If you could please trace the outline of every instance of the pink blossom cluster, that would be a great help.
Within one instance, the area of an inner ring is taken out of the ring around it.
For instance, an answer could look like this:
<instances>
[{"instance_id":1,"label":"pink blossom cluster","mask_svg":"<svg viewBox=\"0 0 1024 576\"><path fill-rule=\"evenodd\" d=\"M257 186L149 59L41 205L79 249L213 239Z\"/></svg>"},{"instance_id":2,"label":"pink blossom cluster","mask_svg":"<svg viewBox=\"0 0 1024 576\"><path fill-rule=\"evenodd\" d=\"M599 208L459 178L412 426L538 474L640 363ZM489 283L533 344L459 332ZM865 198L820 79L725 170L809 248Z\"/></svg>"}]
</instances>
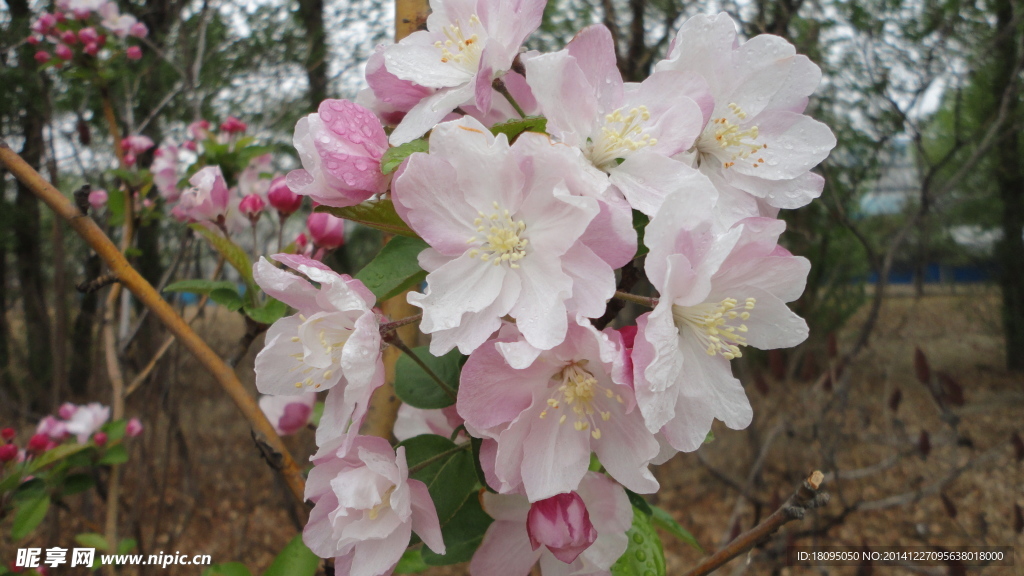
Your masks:
<instances>
[{"instance_id":1,"label":"pink blossom cluster","mask_svg":"<svg viewBox=\"0 0 1024 576\"><path fill-rule=\"evenodd\" d=\"M803 114L821 71L784 39L766 34L742 42L729 15L697 16L686 20L646 81L626 84L616 66L614 39L602 24L585 28L561 51L545 54L521 51L523 40L541 23L543 0L433 0L426 29L374 52L366 66L368 88L355 101L328 100L296 125L294 141L303 167L286 176L290 190L336 208L387 197L401 220L429 246L417 258L427 280L407 301L423 311L419 324L435 357L457 349L465 358L453 411L405 411L395 435L453 434L458 427L480 441L477 458L492 493L483 494L482 507L494 520L469 565L472 575L524 576L537 561L545 574L606 574L626 548L632 512L625 490L648 495L660 487L649 467L702 445L715 419L736 430L751 423L752 408L729 363L750 346L764 350L795 346L808 337L808 326L786 306L803 292L810 264L779 244L785 225L778 210L802 207L821 194L824 179L811 171L836 145L830 128ZM383 382L381 321L365 285L314 260L279 254L255 265L255 277L264 290L299 311L275 323L257 360L257 386L262 393L300 398L329 388L307 495L316 503L304 537L311 550L355 574L375 576L392 572L413 531L438 554L437 517L407 468L403 449L357 434L371 392ZM648 305L633 325L616 328L595 326L614 297ZM628 265L642 269L657 295L653 297L618 293L616 271ZM425 136L396 171L382 170L386 152ZM510 134L506 128L524 115L544 117L544 127ZM278 427L302 420L294 399L279 410Z\"/></svg>"},{"instance_id":2,"label":"pink blossom cluster","mask_svg":"<svg viewBox=\"0 0 1024 576\"><path fill-rule=\"evenodd\" d=\"M128 38L145 39L149 33L148 27L130 14L121 14L117 2L108 0L58 0L54 13L44 12L31 24L32 33L26 40L29 44L38 45L45 41L53 46L52 52L40 48L35 55L35 60L41 64L54 63L59 66L64 62L80 59L99 57L103 49L109 49L111 54L123 52L129 60L139 60L142 56L142 47L138 44L130 44Z\"/></svg>"}]
</instances>

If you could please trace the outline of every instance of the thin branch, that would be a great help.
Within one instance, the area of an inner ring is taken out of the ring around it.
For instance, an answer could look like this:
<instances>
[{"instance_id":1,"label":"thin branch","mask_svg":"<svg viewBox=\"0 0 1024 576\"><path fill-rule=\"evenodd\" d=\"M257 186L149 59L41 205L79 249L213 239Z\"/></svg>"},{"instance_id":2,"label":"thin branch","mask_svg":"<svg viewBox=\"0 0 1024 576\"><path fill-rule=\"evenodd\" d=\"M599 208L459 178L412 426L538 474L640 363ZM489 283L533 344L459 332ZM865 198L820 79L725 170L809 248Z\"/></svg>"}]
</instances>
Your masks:
<instances>
[{"instance_id":1,"label":"thin branch","mask_svg":"<svg viewBox=\"0 0 1024 576\"><path fill-rule=\"evenodd\" d=\"M653 308L657 305L658 301L656 298L646 297L620 291L615 291L614 298L630 302L651 308Z\"/></svg>"}]
</instances>

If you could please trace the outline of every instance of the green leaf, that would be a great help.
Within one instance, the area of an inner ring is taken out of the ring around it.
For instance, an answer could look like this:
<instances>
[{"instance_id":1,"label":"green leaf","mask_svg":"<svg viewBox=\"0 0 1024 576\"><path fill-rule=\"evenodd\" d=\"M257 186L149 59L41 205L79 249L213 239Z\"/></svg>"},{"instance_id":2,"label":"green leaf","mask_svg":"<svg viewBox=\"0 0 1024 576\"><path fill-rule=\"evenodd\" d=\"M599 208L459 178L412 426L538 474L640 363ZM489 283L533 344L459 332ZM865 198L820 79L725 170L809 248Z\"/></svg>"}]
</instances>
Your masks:
<instances>
[{"instance_id":1,"label":"green leaf","mask_svg":"<svg viewBox=\"0 0 1024 576\"><path fill-rule=\"evenodd\" d=\"M189 226L206 239L215 250L239 273L247 288L246 299L247 303L254 304L258 288L254 282L252 264L248 256L243 249L224 236L219 232L198 223L194 223Z\"/></svg>"},{"instance_id":2,"label":"green leaf","mask_svg":"<svg viewBox=\"0 0 1024 576\"><path fill-rule=\"evenodd\" d=\"M50 498L45 495L36 499L17 503L15 507L15 513L13 525L11 531L12 540L17 541L22 539L29 535L42 521L45 517L50 504Z\"/></svg>"},{"instance_id":3,"label":"green leaf","mask_svg":"<svg viewBox=\"0 0 1024 576\"><path fill-rule=\"evenodd\" d=\"M251 576L251 573L245 565L237 562L230 562L228 563L215 564L208 567L202 572L201 576Z\"/></svg>"},{"instance_id":4,"label":"green leaf","mask_svg":"<svg viewBox=\"0 0 1024 576\"><path fill-rule=\"evenodd\" d=\"M219 288L210 292L210 299L229 310L233 312L242 308L244 304L243 298L234 287L229 288Z\"/></svg>"},{"instance_id":5,"label":"green leaf","mask_svg":"<svg viewBox=\"0 0 1024 576\"><path fill-rule=\"evenodd\" d=\"M425 563L434 566L455 564L469 561L481 543L487 529L493 520L482 508L477 494L473 493L465 501L455 515L447 524L442 526L442 535L446 548L446 555L438 555L425 546L422 550L422 556Z\"/></svg>"},{"instance_id":6,"label":"green leaf","mask_svg":"<svg viewBox=\"0 0 1024 576\"><path fill-rule=\"evenodd\" d=\"M71 495L83 492L91 488L95 485L95 480L90 474L73 474L68 476L63 483L62 490L62 495Z\"/></svg>"},{"instance_id":7,"label":"green leaf","mask_svg":"<svg viewBox=\"0 0 1024 576\"><path fill-rule=\"evenodd\" d=\"M408 355L404 354L398 360L396 366L395 389L396 395L404 402L414 407L424 409L436 409L451 406L456 400L450 396L417 364ZM438 358L430 354L428 345L412 349L414 353L444 382L453 390L458 390L461 367L464 357L455 349Z\"/></svg>"},{"instance_id":8,"label":"green leaf","mask_svg":"<svg viewBox=\"0 0 1024 576\"><path fill-rule=\"evenodd\" d=\"M378 302L386 300L419 283L426 277L426 272L418 265L418 255L429 246L422 239L398 236L391 239L380 251L377 256L356 274L355 278L363 282L377 298Z\"/></svg>"},{"instance_id":9,"label":"green leaf","mask_svg":"<svg viewBox=\"0 0 1024 576\"><path fill-rule=\"evenodd\" d=\"M451 519L470 495L474 494L477 487L473 458L468 446L458 446L448 439L441 436L427 434L414 437L402 442L397 446L404 446L411 477L425 483L433 500L442 528ZM422 469L415 469L422 464Z\"/></svg>"},{"instance_id":10,"label":"green leaf","mask_svg":"<svg viewBox=\"0 0 1024 576\"><path fill-rule=\"evenodd\" d=\"M371 200L354 206L341 208L326 206L315 207L314 212L326 212L338 217L353 221L391 234L415 238L419 238L398 215L390 199Z\"/></svg>"},{"instance_id":11,"label":"green leaf","mask_svg":"<svg viewBox=\"0 0 1024 576\"><path fill-rule=\"evenodd\" d=\"M21 483L13 492L12 497L15 501L22 502L36 500L46 496L46 484L41 478L35 478Z\"/></svg>"},{"instance_id":12,"label":"green leaf","mask_svg":"<svg viewBox=\"0 0 1024 576\"><path fill-rule=\"evenodd\" d=\"M108 542L105 536L97 533L83 533L75 536L74 541L84 547L95 548L101 551L108 551Z\"/></svg>"},{"instance_id":13,"label":"green leaf","mask_svg":"<svg viewBox=\"0 0 1024 576\"><path fill-rule=\"evenodd\" d=\"M123 191L119 190L110 190L108 193L108 199L106 207L109 215L109 219L108 223L112 226L120 226L123 222L125 210L125 196Z\"/></svg>"},{"instance_id":14,"label":"green leaf","mask_svg":"<svg viewBox=\"0 0 1024 576\"><path fill-rule=\"evenodd\" d=\"M627 497L634 508L639 510L649 517L653 514L652 509L648 502L640 495L626 488Z\"/></svg>"},{"instance_id":15,"label":"green leaf","mask_svg":"<svg viewBox=\"0 0 1024 576\"><path fill-rule=\"evenodd\" d=\"M118 442L124 437L127 423L124 419L109 422L100 429L107 434L107 442L111 444Z\"/></svg>"},{"instance_id":16,"label":"green leaf","mask_svg":"<svg viewBox=\"0 0 1024 576\"><path fill-rule=\"evenodd\" d=\"M109 448L101 458L98 463L101 465L110 465L121 464L127 462L129 458L126 448L123 445L119 444Z\"/></svg>"},{"instance_id":17,"label":"green leaf","mask_svg":"<svg viewBox=\"0 0 1024 576\"><path fill-rule=\"evenodd\" d=\"M317 571L320 560L303 542L302 534L297 534L275 558L272 563L263 574L263 576L313 576Z\"/></svg>"},{"instance_id":18,"label":"green leaf","mask_svg":"<svg viewBox=\"0 0 1024 576\"><path fill-rule=\"evenodd\" d=\"M546 125L547 119L539 116L528 116L524 118L511 120L494 125L490 129L494 135L505 134L511 142L522 133L528 131L542 133L546 133Z\"/></svg>"},{"instance_id":19,"label":"green leaf","mask_svg":"<svg viewBox=\"0 0 1024 576\"><path fill-rule=\"evenodd\" d=\"M16 488L21 482L24 477L31 475L42 468L61 459L69 457L83 451L94 448L91 444L82 444L73 443L58 446L42 455L29 463L23 468L0 480L0 495Z\"/></svg>"},{"instance_id":20,"label":"green leaf","mask_svg":"<svg viewBox=\"0 0 1024 576\"><path fill-rule=\"evenodd\" d=\"M324 411L325 407L325 403L322 401L317 401L314 405L311 420L313 426L318 427Z\"/></svg>"},{"instance_id":21,"label":"green leaf","mask_svg":"<svg viewBox=\"0 0 1024 576\"><path fill-rule=\"evenodd\" d=\"M187 292L199 294L208 294L217 289L228 289L235 290L235 283L228 281L217 281L201 279L192 279L190 280L184 280L173 283L164 288L164 292Z\"/></svg>"},{"instance_id":22,"label":"green leaf","mask_svg":"<svg viewBox=\"0 0 1024 576\"><path fill-rule=\"evenodd\" d=\"M395 574L408 574L419 573L431 567L424 562L420 548L407 549L399 561L394 571Z\"/></svg>"},{"instance_id":23,"label":"green leaf","mask_svg":"<svg viewBox=\"0 0 1024 576\"><path fill-rule=\"evenodd\" d=\"M648 253L649 250L644 243L644 235L646 226L648 225L650 220L648 216L636 210L633 210L633 226L637 233L638 250L634 257L635 259Z\"/></svg>"},{"instance_id":24,"label":"green leaf","mask_svg":"<svg viewBox=\"0 0 1024 576\"><path fill-rule=\"evenodd\" d=\"M141 175L135 171L116 168L107 171L112 175L118 178L128 185L129 187L136 188L141 184Z\"/></svg>"},{"instance_id":25,"label":"green leaf","mask_svg":"<svg viewBox=\"0 0 1024 576\"><path fill-rule=\"evenodd\" d=\"M390 148L383 153L380 164L382 174L389 174L395 171L405 159L414 153L421 152L428 152L428 142L424 139L417 139L399 146Z\"/></svg>"},{"instance_id":26,"label":"green leaf","mask_svg":"<svg viewBox=\"0 0 1024 576\"><path fill-rule=\"evenodd\" d=\"M121 540L118 544L117 549L117 553L122 555L126 554L134 549L137 545L136 539L128 538Z\"/></svg>"},{"instance_id":27,"label":"green leaf","mask_svg":"<svg viewBox=\"0 0 1024 576\"><path fill-rule=\"evenodd\" d=\"M712 431L709 431L703 443L706 444L713 442L715 439L715 437Z\"/></svg>"},{"instance_id":28,"label":"green leaf","mask_svg":"<svg viewBox=\"0 0 1024 576\"><path fill-rule=\"evenodd\" d=\"M666 576L666 567L662 544L649 516L641 510L634 507L633 512L633 524L627 532L628 544L626 551L611 567L612 576Z\"/></svg>"},{"instance_id":29,"label":"green leaf","mask_svg":"<svg viewBox=\"0 0 1024 576\"><path fill-rule=\"evenodd\" d=\"M256 308L245 306L245 314L257 322L264 324L272 324L285 315L288 309L287 305L280 301L273 298L268 297L267 301L263 306Z\"/></svg>"},{"instance_id":30,"label":"green leaf","mask_svg":"<svg viewBox=\"0 0 1024 576\"><path fill-rule=\"evenodd\" d=\"M699 552L703 554L704 552L700 545L693 535L686 530L665 510L656 506L651 506L653 513L651 520L653 525L664 530L677 538L693 547Z\"/></svg>"}]
</instances>

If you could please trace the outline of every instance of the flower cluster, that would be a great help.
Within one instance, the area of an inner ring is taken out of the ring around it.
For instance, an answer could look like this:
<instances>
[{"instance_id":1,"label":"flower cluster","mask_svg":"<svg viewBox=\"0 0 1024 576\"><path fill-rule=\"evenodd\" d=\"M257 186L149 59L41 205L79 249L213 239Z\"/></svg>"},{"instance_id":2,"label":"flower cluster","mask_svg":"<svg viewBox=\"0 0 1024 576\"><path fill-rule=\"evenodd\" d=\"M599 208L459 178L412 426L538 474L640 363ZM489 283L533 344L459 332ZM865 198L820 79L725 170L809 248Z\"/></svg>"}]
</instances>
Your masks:
<instances>
[{"instance_id":1,"label":"flower cluster","mask_svg":"<svg viewBox=\"0 0 1024 576\"><path fill-rule=\"evenodd\" d=\"M817 67L780 37L762 35L742 43L728 15L698 16L685 22L651 76L639 84L625 83L617 68L614 39L602 24L585 28L562 51L546 54L521 51L522 42L540 24L544 0L437 0L424 30L374 52L366 66L368 84L356 102L330 99L296 125L294 142L304 167L287 175L288 188L329 207L393 205L394 215L428 246L417 255L426 283L407 300L422 311L419 329L430 336L429 352L440 360L457 355L457 389L432 374L453 405L443 412L405 411L395 433L404 441L396 451L382 441L356 435L371 392L384 380L380 354L390 331L364 284L301 256L278 255L254 267L263 290L299 311L273 325L257 362L257 385L262 393L297 397L268 410L282 431L306 425L312 392L331 389L317 434L319 446L307 494L317 503L304 536L311 549L360 575L389 574L413 529L436 555L443 552L433 508L406 468L405 446L418 447L417 437L467 434L480 440L473 454L490 489L479 502L493 521L470 564L471 574L522 576L538 561L545 574L606 574L625 549L633 512L624 489L647 495L659 489L649 466L702 445L716 418L735 430L749 425L753 410L729 363L750 346L767 349L796 346L808 336L807 324L786 306L803 292L810 264L778 243L786 225L777 212L806 205L822 192L823 178L809 171L836 145L831 130L803 113L821 76ZM634 324L615 329L602 320L613 297L649 305ZM643 272L657 293L654 298L618 292L616 270L628 265ZM215 180L194 181L195 188L223 195L227 189Z\"/></svg>"},{"instance_id":2,"label":"flower cluster","mask_svg":"<svg viewBox=\"0 0 1024 576\"><path fill-rule=\"evenodd\" d=\"M108 0L58 0L55 13L44 12L31 24L32 34L25 40L30 44L39 45L44 41L52 45L51 52L40 48L35 55L35 60L41 64L52 64L58 66L65 62L80 60L84 63L91 58L109 58L122 52L129 60L139 60L142 56L142 46L128 42L129 38L144 39L149 33L148 27L131 15L120 13L117 2Z\"/></svg>"}]
</instances>

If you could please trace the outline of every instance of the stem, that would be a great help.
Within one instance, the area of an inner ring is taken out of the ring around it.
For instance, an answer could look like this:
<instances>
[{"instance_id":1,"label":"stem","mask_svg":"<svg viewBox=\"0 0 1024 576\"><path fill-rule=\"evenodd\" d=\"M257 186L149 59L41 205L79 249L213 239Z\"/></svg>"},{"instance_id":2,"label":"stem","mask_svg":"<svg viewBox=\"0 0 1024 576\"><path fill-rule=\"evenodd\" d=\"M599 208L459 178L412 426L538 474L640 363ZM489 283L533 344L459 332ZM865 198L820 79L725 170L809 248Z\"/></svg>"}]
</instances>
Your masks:
<instances>
[{"instance_id":1,"label":"stem","mask_svg":"<svg viewBox=\"0 0 1024 576\"><path fill-rule=\"evenodd\" d=\"M282 456L280 470L296 499L303 503L305 483L300 469L279 436L232 369L203 341L145 279L131 266L122 253L91 218L77 209L66 197L47 182L0 138L0 163L58 215L69 223L82 238L94 249L121 282L114 287L123 286L132 292L142 304L151 309L153 313L215 379L232 399L244 417L271 448Z\"/></svg>"},{"instance_id":2,"label":"stem","mask_svg":"<svg viewBox=\"0 0 1024 576\"><path fill-rule=\"evenodd\" d=\"M521 118L527 117L523 110L508 90L505 84L500 78L495 78L492 84L493 88L505 97Z\"/></svg>"},{"instance_id":3,"label":"stem","mask_svg":"<svg viewBox=\"0 0 1024 576\"><path fill-rule=\"evenodd\" d=\"M277 253L280 253L282 251L283 241L283 229L287 216L283 214L279 213L279 222L277 238Z\"/></svg>"},{"instance_id":4,"label":"stem","mask_svg":"<svg viewBox=\"0 0 1024 576\"><path fill-rule=\"evenodd\" d=\"M403 342L397 338L391 338L386 340L407 355L454 401L457 396L457 392L446 383L427 365Z\"/></svg>"},{"instance_id":5,"label":"stem","mask_svg":"<svg viewBox=\"0 0 1024 576\"><path fill-rule=\"evenodd\" d=\"M651 308L653 308L658 304L658 299L636 295L630 293L619 291L615 291L614 298L630 302Z\"/></svg>"},{"instance_id":6,"label":"stem","mask_svg":"<svg viewBox=\"0 0 1024 576\"><path fill-rule=\"evenodd\" d=\"M253 261L259 261L258 239L256 226L256 222L251 222L251 228L253 244Z\"/></svg>"},{"instance_id":7,"label":"stem","mask_svg":"<svg viewBox=\"0 0 1024 576\"><path fill-rule=\"evenodd\" d=\"M419 321L422 319L422 313L418 313L395 321L383 323L380 326L380 332L383 337L402 327Z\"/></svg>"},{"instance_id":8,"label":"stem","mask_svg":"<svg viewBox=\"0 0 1024 576\"><path fill-rule=\"evenodd\" d=\"M420 471L434 463L447 457L467 449L471 447L471 443L467 442L456 447L434 455L429 458L410 467L409 468L408 472L410 476Z\"/></svg>"}]
</instances>

